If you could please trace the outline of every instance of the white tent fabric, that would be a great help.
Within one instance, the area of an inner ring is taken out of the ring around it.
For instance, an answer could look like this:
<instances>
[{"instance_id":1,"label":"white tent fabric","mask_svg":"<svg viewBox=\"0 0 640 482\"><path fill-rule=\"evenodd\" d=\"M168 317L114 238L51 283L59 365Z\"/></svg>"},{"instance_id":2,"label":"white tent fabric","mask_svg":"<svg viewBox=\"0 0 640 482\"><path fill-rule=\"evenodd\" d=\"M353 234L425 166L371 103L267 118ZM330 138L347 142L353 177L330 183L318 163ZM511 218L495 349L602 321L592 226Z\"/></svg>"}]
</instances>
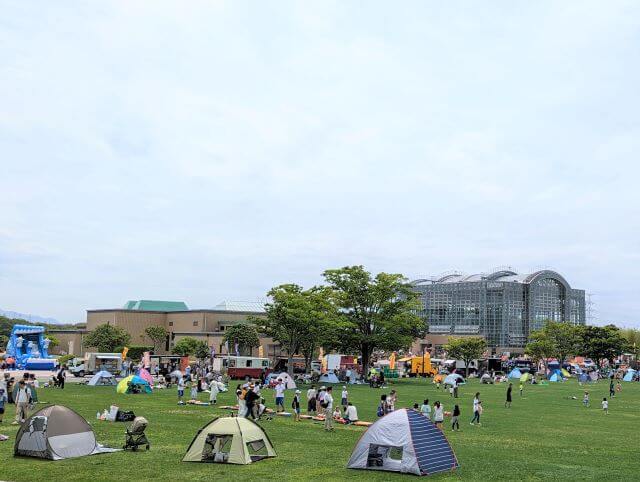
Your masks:
<instances>
[{"instance_id":1,"label":"white tent fabric","mask_svg":"<svg viewBox=\"0 0 640 482\"><path fill-rule=\"evenodd\" d=\"M460 375L456 373L450 373L444 380L444 385L453 385L455 380L458 384L465 383L464 378Z\"/></svg>"},{"instance_id":2,"label":"white tent fabric","mask_svg":"<svg viewBox=\"0 0 640 482\"><path fill-rule=\"evenodd\" d=\"M93 386L106 384L115 385L115 377L110 372L102 370L95 374L88 383L89 386Z\"/></svg>"},{"instance_id":3,"label":"white tent fabric","mask_svg":"<svg viewBox=\"0 0 640 482\"><path fill-rule=\"evenodd\" d=\"M326 383L335 384L340 383L338 378L337 377L334 373L328 373L321 375L319 379L319 383Z\"/></svg>"},{"instance_id":4,"label":"white tent fabric","mask_svg":"<svg viewBox=\"0 0 640 482\"><path fill-rule=\"evenodd\" d=\"M354 469L369 469L390 471L420 475L426 475L451 470L458 467L458 462L442 431L436 428L432 422L414 410L399 409L379 419L363 434L353 451L347 467Z\"/></svg>"},{"instance_id":5,"label":"white tent fabric","mask_svg":"<svg viewBox=\"0 0 640 482\"><path fill-rule=\"evenodd\" d=\"M276 378L276 380L282 380L282 381L285 385L286 389L296 389L297 387L295 383L289 374L285 372L281 372Z\"/></svg>"}]
</instances>

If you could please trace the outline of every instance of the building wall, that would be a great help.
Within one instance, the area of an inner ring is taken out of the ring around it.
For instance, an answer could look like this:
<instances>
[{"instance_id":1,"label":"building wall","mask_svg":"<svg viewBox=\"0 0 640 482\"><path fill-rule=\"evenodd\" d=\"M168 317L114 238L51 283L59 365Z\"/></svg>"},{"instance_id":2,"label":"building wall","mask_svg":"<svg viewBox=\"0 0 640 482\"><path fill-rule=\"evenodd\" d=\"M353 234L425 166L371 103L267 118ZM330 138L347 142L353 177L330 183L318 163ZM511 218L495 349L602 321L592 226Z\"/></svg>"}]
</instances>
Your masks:
<instances>
[{"instance_id":1,"label":"building wall","mask_svg":"<svg viewBox=\"0 0 640 482\"><path fill-rule=\"evenodd\" d=\"M50 354L57 355L75 354L78 355L84 354L83 339L86 332L83 330L50 330L49 332L59 340L59 345L50 350Z\"/></svg>"}]
</instances>

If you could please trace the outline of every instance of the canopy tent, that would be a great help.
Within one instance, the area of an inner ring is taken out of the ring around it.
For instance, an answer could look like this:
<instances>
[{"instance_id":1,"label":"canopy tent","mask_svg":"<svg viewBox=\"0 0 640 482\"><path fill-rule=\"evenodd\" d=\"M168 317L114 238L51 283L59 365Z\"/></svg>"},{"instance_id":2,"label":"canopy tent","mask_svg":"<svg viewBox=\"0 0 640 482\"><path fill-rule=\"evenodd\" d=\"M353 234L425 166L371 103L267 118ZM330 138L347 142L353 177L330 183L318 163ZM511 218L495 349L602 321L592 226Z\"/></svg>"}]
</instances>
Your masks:
<instances>
[{"instance_id":1,"label":"canopy tent","mask_svg":"<svg viewBox=\"0 0 640 482\"><path fill-rule=\"evenodd\" d=\"M217 418L210 422L197 432L182 461L189 462L207 462L237 464L245 465L269 457L276 457L276 453L267 435L261 427L251 420L243 417L224 417Z\"/></svg>"},{"instance_id":2,"label":"canopy tent","mask_svg":"<svg viewBox=\"0 0 640 482\"><path fill-rule=\"evenodd\" d=\"M508 378L513 378L518 379L522 376L522 372L516 367L508 374Z\"/></svg>"},{"instance_id":3,"label":"canopy tent","mask_svg":"<svg viewBox=\"0 0 640 482\"><path fill-rule=\"evenodd\" d=\"M115 451L117 450L104 447L97 443L94 432L85 419L69 408L59 405L51 405L36 412L24 422L18 431L14 447L14 456L24 456L41 458L53 460L59 460Z\"/></svg>"},{"instance_id":4,"label":"canopy tent","mask_svg":"<svg viewBox=\"0 0 640 482\"><path fill-rule=\"evenodd\" d=\"M521 381L519 382L526 382L531 379L531 374L529 373L525 373L523 374L522 374L519 380Z\"/></svg>"},{"instance_id":5,"label":"canopy tent","mask_svg":"<svg viewBox=\"0 0 640 482\"><path fill-rule=\"evenodd\" d=\"M381 470L422 475L429 475L441 472L446 472L459 467L457 459L443 432L437 428L430 420L414 410L406 409L399 409L379 419L367 429L358 442L353 451L349 461L346 467L355 469Z\"/></svg>"},{"instance_id":6,"label":"canopy tent","mask_svg":"<svg viewBox=\"0 0 640 482\"><path fill-rule=\"evenodd\" d=\"M598 372L596 371L591 371L590 373L589 371L589 376L592 381L597 381L598 379Z\"/></svg>"},{"instance_id":7,"label":"canopy tent","mask_svg":"<svg viewBox=\"0 0 640 482\"><path fill-rule=\"evenodd\" d=\"M465 382L464 378L460 375L456 373L450 373L444 380L444 385L449 385L453 386L454 382L458 385L464 384Z\"/></svg>"},{"instance_id":8,"label":"canopy tent","mask_svg":"<svg viewBox=\"0 0 640 482\"><path fill-rule=\"evenodd\" d=\"M565 369L563 368L559 371L561 371L561 375L565 378L570 378L571 376L571 374Z\"/></svg>"},{"instance_id":9,"label":"canopy tent","mask_svg":"<svg viewBox=\"0 0 640 482\"><path fill-rule=\"evenodd\" d=\"M144 380L151 386L153 386L153 378L149 372L149 371L144 368L140 368L138 371L137 375Z\"/></svg>"},{"instance_id":10,"label":"canopy tent","mask_svg":"<svg viewBox=\"0 0 640 482\"><path fill-rule=\"evenodd\" d=\"M294 381L290 375L286 372L282 372L276 377L276 381L281 380L285 386L286 389L296 389L297 387Z\"/></svg>"},{"instance_id":11,"label":"canopy tent","mask_svg":"<svg viewBox=\"0 0 640 482\"><path fill-rule=\"evenodd\" d=\"M119 382L117 386L117 393L122 394L132 393L136 393L136 389L132 387L138 386L139 390L137 393L151 393L152 390L148 382L136 375L130 375Z\"/></svg>"},{"instance_id":12,"label":"canopy tent","mask_svg":"<svg viewBox=\"0 0 640 482\"><path fill-rule=\"evenodd\" d=\"M629 382L633 381L635 376L636 376L637 371L631 368L629 368L623 378L623 381L628 382Z\"/></svg>"},{"instance_id":13,"label":"canopy tent","mask_svg":"<svg viewBox=\"0 0 640 482\"><path fill-rule=\"evenodd\" d=\"M332 373L327 373L320 376L319 379L319 383L339 384L339 381L335 373L330 372Z\"/></svg>"},{"instance_id":14,"label":"canopy tent","mask_svg":"<svg viewBox=\"0 0 640 482\"><path fill-rule=\"evenodd\" d=\"M582 372L584 373L579 374L579 382L584 383L588 382L589 381L589 377L586 373Z\"/></svg>"},{"instance_id":15,"label":"canopy tent","mask_svg":"<svg viewBox=\"0 0 640 482\"><path fill-rule=\"evenodd\" d=\"M89 386L111 386L116 385L116 380L114 376L110 372L102 370L95 374L87 384Z\"/></svg>"}]
</instances>

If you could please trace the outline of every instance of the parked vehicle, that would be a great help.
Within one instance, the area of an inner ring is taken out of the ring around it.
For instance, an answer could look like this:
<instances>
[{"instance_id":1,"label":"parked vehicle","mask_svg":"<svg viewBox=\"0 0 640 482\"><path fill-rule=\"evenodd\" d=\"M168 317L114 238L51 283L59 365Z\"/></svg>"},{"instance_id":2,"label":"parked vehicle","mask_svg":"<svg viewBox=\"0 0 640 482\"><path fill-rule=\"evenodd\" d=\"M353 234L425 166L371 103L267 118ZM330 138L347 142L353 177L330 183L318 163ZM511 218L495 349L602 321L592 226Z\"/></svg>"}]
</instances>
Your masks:
<instances>
[{"instance_id":1,"label":"parked vehicle","mask_svg":"<svg viewBox=\"0 0 640 482\"><path fill-rule=\"evenodd\" d=\"M242 379L259 378L263 371L266 375L271 371L270 366L270 360L267 358L236 356L231 356L227 357L220 357L222 361L222 365L227 371L228 377L235 379Z\"/></svg>"},{"instance_id":2,"label":"parked vehicle","mask_svg":"<svg viewBox=\"0 0 640 482\"><path fill-rule=\"evenodd\" d=\"M100 371L105 370L115 375L119 374L122 369L122 355L118 353L86 353L84 358L74 358L68 366L69 371L76 377L83 377L86 375L92 375Z\"/></svg>"}]
</instances>

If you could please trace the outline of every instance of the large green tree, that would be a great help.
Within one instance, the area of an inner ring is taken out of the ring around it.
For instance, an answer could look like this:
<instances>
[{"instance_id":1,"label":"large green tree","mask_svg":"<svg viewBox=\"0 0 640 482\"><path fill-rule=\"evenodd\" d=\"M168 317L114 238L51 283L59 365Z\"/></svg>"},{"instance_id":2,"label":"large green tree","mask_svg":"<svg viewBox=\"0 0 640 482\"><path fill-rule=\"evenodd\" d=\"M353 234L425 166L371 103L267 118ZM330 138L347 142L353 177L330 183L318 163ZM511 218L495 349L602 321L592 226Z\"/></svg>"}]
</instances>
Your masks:
<instances>
[{"instance_id":1,"label":"large green tree","mask_svg":"<svg viewBox=\"0 0 640 482\"><path fill-rule=\"evenodd\" d=\"M361 266L352 266L339 269L326 270L323 275L332 291L333 302L337 309L335 319L337 340L333 340L338 348L348 353L357 352L361 355L364 374L368 373L372 351L378 349L392 351L409 347L416 338L423 336L426 329L425 323L417 316L416 311L419 307L417 295L405 277L399 274L380 273L373 276Z\"/></svg>"},{"instance_id":2,"label":"large green tree","mask_svg":"<svg viewBox=\"0 0 640 482\"><path fill-rule=\"evenodd\" d=\"M553 356L555 356L561 364L569 357L577 355L581 344L581 327L568 323L547 321L542 329L554 346L554 351Z\"/></svg>"},{"instance_id":3,"label":"large green tree","mask_svg":"<svg viewBox=\"0 0 640 482\"><path fill-rule=\"evenodd\" d=\"M260 342L258 332L253 324L244 323L240 323L229 327L225 330L225 334L222 341L227 342L231 350L237 342L241 350L244 349L248 349L251 356L253 348L260 347Z\"/></svg>"},{"instance_id":4,"label":"large green tree","mask_svg":"<svg viewBox=\"0 0 640 482\"><path fill-rule=\"evenodd\" d=\"M99 325L99 326L85 337L85 343L87 346L95 348L98 352L113 352L116 347L129 345L131 338L130 334L120 327L114 326L108 324Z\"/></svg>"},{"instance_id":5,"label":"large green tree","mask_svg":"<svg viewBox=\"0 0 640 482\"><path fill-rule=\"evenodd\" d=\"M605 326L586 326L582 327L581 354L590 358L600 367L603 360L608 360L611 362L628 348L628 343L618 328L612 324Z\"/></svg>"},{"instance_id":6,"label":"large green tree","mask_svg":"<svg viewBox=\"0 0 640 482\"><path fill-rule=\"evenodd\" d=\"M153 351L156 352L166 341L168 334L167 330L163 326L157 325L151 325L146 328L144 332L146 336L152 341L153 345Z\"/></svg>"},{"instance_id":7,"label":"large green tree","mask_svg":"<svg viewBox=\"0 0 640 482\"><path fill-rule=\"evenodd\" d=\"M545 368L545 373L548 368L548 359L556 356L557 350L555 344L544 330L533 331L530 335L529 341L525 347L525 353L532 358L536 366L542 361Z\"/></svg>"},{"instance_id":8,"label":"large green tree","mask_svg":"<svg viewBox=\"0 0 640 482\"><path fill-rule=\"evenodd\" d=\"M472 361L481 358L487 347L486 339L479 337L450 337L448 340L448 344L444 347L448 357L461 360L465 363L465 377L468 377L469 366Z\"/></svg>"},{"instance_id":9,"label":"large green tree","mask_svg":"<svg viewBox=\"0 0 640 482\"><path fill-rule=\"evenodd\" d=\"M193 337L183 337L173 346L173 353L180 356L194 356L199 359L203 360L207 358L210 353L209 348L206 342L197 339Z\"/></svg>"}]
</instances>

